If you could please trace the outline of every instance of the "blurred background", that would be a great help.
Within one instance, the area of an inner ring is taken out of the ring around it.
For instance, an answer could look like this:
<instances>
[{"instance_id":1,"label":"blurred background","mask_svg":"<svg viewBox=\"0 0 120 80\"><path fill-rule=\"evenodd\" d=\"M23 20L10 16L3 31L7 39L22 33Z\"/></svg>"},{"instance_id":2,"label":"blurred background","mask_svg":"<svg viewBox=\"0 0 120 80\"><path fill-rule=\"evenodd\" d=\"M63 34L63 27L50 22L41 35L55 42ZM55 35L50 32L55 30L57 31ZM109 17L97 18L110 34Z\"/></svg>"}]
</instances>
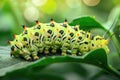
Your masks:
<instances>
[{"instance_id":1,"label":"blurred background","mask_svg":"<svg viewBox=\"0 0 120 80\"><path fill-rule=\"evenodd\" d=\"M119 8L116 10L119 10L120 10L120 7L118 7L120 4L120 0L0 0L0 46L7 46L9 40L13 40L13 35L21 33L22 31L23 30L21 25L25 24L26 26L30 27L34 25L35 25L35 20L40 20L40 21L45 23L50 21L51 17L52 18L57 22L63 22L65 18L66 19L70 22L75 19L85 15L94 16L101 24L106 25L109 21L113 19L109 17L112 10L113 14L111 15L117 14L117 11L114 11L115 8ZM98 68L91 65L85 64L66 63L60 63L56 64L53 64L47 67L43 70L40 72L43 74L58 75L64 77L68 80L73 80L87 79L84 77L90 77L94 75L94 77L90 79L92 80L113 80L112 78L105 73L101 71L102 70ZM118 56L117 51L112 53L117 53L115 54L110 54L109 58L109 62L115 66L113 67L119 68L120 70L120 65L118 61L119 59L115 57ZM119 39L118 41L120 41L120 23L119 22L119 26L115 27L115 32L117 29L117 39ZM110 25L110 24L104 27L108 28L106 27ZM114 61L112 60L113 58L114 60ZM97 79L96 78L97 75Z\"/></svg>"},{"instance_id":2,"label":"blurred background","mask_svg":"<svg viewBox=\"0 0 120 80\"><path fill-rule=\"evenodd\" d=\"M22 29L21 25L25 24L26 25L29 27L35 24L35 20L39 20L42 22L49 22L51 17L52 18L56 20L55 21L59 22L63 22L65 18L70 22L74 19L79 17L83 15L87 15L94 16L96 19L102 23L106 22L108 18L109 14L112 9L120 4L120 0L0 0L0 45L8 45L7 40L12 40L13 38L13 34L19 34L22 30Z\"/></svg>"}]
</instances>

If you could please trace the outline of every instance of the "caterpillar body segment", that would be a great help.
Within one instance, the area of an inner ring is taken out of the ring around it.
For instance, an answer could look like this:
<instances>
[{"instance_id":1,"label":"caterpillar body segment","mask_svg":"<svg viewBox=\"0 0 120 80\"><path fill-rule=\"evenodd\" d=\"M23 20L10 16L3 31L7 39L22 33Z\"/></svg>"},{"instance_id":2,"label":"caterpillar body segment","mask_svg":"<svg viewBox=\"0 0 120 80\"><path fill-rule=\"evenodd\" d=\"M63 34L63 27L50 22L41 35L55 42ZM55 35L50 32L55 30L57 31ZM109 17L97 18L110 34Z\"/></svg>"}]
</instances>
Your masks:
<instances>
[{"instance_id":1,"label":"caterpillar body segment","mask_svg":"<svg viewBox=\"0 0 120 80\"><path fill-rule=\"evenodd\" d=\"M21 34L17 35L14 36L15 39L13 41L9 41L9 43L11 47L11 55L15 57L21 57L25 59L26 60L31 60L31 59L35 60L39 59L39 54L53 54L53 55L58 53L59 50L62 56L63 55L67 55L67 51L70 50L71 50L71 55L75 56L79 54L77 53L80 53L80 55L84 55L85 53L98 48L102 48L105 49L106 53L109 53L108 42L110 41L107 39L103 39L105 38L98 35L94 36L94 35L89 32L91 31L86 32L82 30L80 30L78 25L74 26L72 26L68 25L67 20L62 24L56 23L52 18L50 23L42 23L38 21L36 21L36 25L30 28L23 26L24 31Z\"/></svg>"}]
</instances>

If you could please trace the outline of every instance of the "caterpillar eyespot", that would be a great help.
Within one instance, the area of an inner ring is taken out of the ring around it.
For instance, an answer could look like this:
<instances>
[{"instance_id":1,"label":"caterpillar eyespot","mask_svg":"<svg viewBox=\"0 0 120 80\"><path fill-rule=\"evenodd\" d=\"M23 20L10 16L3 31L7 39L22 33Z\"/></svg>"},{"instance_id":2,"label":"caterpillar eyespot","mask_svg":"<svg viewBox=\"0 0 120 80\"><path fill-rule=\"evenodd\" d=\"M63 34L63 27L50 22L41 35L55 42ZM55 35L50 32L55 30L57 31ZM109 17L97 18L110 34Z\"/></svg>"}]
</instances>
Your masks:
<instances>
[{"instance_id":1,"label":"caterpillar eyespot","mask_svg":"<svg viewBox=\"0 0 120 80\"><path fill-rule=\"evenodd\" d=\"M52 18L50 23L42 23L38 21L36 21L36 25L30 28L27 27L23 25L23 27L24 31L20 34L18 35L14 35L14 39L13 41L9 41L10 47L11 45L11 56L18 57L18 58L21 57L25 59L26 60L35 60L39 59L39 55L55 55L59 53L61 54L59 55L67 55L68 50L72 51L71 52L70 55L76 56L77 55L84 55L85 53L98 48L102 48L107 52L105 53L109 53L108 42L109 44L109 39L105 39L104 36L94 35L88 31L86 32L82 30L80 30L78 25L74 26L70 26L67 21L67 20L62 24L56 23Z\"/></svg>"}]
</instances>

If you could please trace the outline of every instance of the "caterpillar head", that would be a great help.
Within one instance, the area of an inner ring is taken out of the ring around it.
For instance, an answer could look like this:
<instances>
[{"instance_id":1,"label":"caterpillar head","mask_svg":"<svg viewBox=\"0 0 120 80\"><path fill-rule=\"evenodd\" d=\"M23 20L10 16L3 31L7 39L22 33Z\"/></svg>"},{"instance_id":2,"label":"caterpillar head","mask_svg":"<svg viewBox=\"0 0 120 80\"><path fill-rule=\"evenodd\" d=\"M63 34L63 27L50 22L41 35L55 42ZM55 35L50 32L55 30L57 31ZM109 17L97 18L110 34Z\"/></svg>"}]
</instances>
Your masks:
<instances>
[{"instance_id":1,"label":"caterpillar head","mask_svg":"<svg viewBox=\"0 0 120 80\"><path fill-rule=\"evenodd\" d=\"M109 40L107 39L102 38L104 37L99 36L95 36L93 40L96 42L98 42L100 44L104 45L108 45Z\"/></svg>"},{"instance_id":2,"label":"caterpillar head","mask_svg":"<svg viewBox=\"0 0 120 80\"><path fill-rule=\"evenodd\" d=\"M95 36L92 40L90 46L91 50L99 48L103 48L106 52L107 53L109 53L108 42L110 41L107 39L102 38L104 37L99 36Z\"/></svg>"}]
</instances>

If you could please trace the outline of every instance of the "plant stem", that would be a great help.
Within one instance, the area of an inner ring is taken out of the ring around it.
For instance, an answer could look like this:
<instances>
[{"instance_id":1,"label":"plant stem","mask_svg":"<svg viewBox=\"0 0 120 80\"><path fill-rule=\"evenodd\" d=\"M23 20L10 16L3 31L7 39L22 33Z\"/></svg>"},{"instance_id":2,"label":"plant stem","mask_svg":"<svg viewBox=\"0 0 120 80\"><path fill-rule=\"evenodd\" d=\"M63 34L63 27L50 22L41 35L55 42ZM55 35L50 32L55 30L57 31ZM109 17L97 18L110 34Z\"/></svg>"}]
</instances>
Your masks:
<instances>
[{"instance_id":1,"label":"plant stem","mask_svg":"<svg viewBox=\"0 0 120 80\"><path fill-rule=\"evenodd\" d=\"M106 70L117 77L120 78L120 72L114 68L110 65L107 65L109 66L104 69Z\"/></svg>"}]
</instances>

